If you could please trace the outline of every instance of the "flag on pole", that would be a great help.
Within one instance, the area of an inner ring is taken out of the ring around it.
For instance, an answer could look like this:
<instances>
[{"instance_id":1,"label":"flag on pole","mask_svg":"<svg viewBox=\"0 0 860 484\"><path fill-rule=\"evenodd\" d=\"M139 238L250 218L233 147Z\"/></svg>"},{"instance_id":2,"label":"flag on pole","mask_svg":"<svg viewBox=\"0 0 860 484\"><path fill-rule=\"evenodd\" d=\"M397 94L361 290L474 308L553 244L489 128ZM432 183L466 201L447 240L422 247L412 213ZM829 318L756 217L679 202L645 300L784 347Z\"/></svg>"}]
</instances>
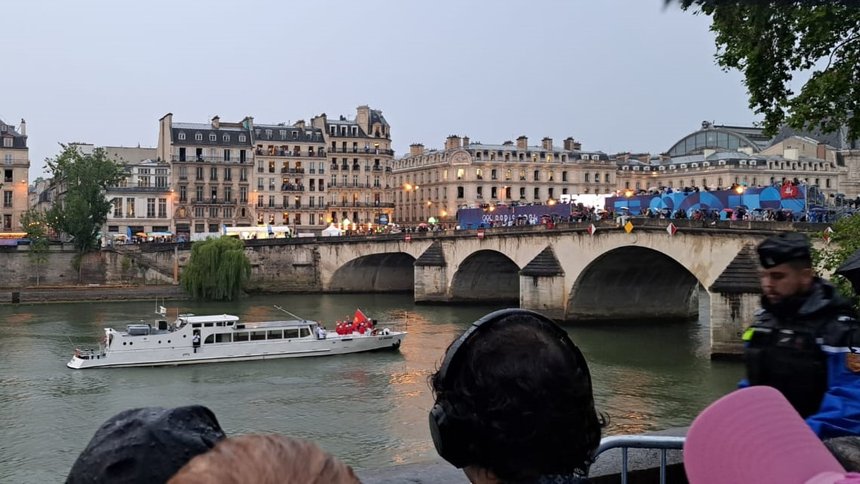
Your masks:
<instances>
[{"instance_id":1,"label":"flag on pole","mask_svg":"<svg viewBox=\"0 0 860 484\"><path fill-rule=\"evenodd\" d=\"M590 224L588 228L587 227L587 231L592 237L597 230L597 229L594 224Z\"/></svg>"},{"instance_id":2,"label":"flag on pole","mask_svg":"<svg viewBox=\"0 0 860 484\"><path fill-rule=\"evenodd\" d=\"M677 228L674 224L670 222L666 229L667 233L671 236L674 236L678 229Z\"/></svg>"},{"instance_id":3,"label":"flag on pole","mask_svg":"<svg viewBox=\"0 0 860 484\"><path fill-rule=\"evenodd\" d=\"M353 325L357 325L362 322L369 322L369 320L368 319L360 309L356 309L353 319Z\"/></svg>"}]
</instances>

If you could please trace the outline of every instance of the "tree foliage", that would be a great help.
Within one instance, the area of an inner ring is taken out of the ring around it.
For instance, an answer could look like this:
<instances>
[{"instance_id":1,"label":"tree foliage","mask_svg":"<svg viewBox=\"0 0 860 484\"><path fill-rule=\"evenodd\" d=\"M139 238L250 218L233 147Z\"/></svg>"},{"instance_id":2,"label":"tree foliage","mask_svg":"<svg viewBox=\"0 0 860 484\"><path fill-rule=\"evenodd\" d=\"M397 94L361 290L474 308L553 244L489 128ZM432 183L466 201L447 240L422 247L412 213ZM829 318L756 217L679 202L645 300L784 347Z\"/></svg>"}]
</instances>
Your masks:
<instances>
[{"instance_id":1,"label":"tree foliage","mask_svg":"<svg viewBox=\"0 0 860 484\"><path fill-rule=\"evenodd\" d=\"M219 238L211 238L194 243L189 261L181 276L181 282L186 291L197 299L218 300L232 300L239 295L250 277L251 269L250 261L245 254L243 242L236 238L224 236Z\"/></svg>"},{"instance_id":2,"label":"tree foliage","mask_svg":"<svg viewBox=\"0 0 860 484\"><path fill-rule=\"evenodd\" d=\"M50 243L48 237L48 226L45 213L34 209L30 209L23 214L21 219L22 225L27 234L27 238L30 240L29 253L29 258L35 267L36 283L39 286L42 268L47 262Z\"/></svg>"},{"instance_id":3,"label":"tree foliage","mask_svg":"<svg viewBox=\"0 0 860 484\"><path fill-rule=\"evenodd\" d=\"M772 136L784 123L796 128L832 133L846 126L851 140L860 137L860 28L860 10L856 2L797 0L776 1L678 0L683 9L712 16L711 30L716 34L716 61L724 70L737 69L744 75L751 109L764 116L764 130ZM809 79L796 95L788 85L797 73L809 74Z\"/></svg>"},{"instance_id":4,"label":"tree foliage","mask_svg":"<svg viewBox=\"0 0 860 484\"><path fill-rule=\"evenodd\" d=\"M860 214L842 218L832 226L833 231L830 235L830 242L825 248L815 251L814 259L818 268L825 274L831 274L855 252L860 249ZM838 288L843 295L852 300L856 297L855 293L850 282L842 276L834 274L830 279Z\"/></svg>"},{"instance_id":5,"label":"tree foliage","mask_svg":"<svg viewBox=\"0 0 860 484\"><path fill-rule=\"evenodd\" d=\"M98 249L98 234L107 220L107 215L111 208L111 202L106 199L105 190L109 187L117 185L124 177L124 172L120 165L108 158L105 150L97 149L91 154L85 154L73 146L63 146L63 152L55 158L47 160L47 164L54 177L54 182L59 190L59 200L46 214L47 221L57 232L69 235L75 248L81 253Z\"/></svg>"}]
</instances>

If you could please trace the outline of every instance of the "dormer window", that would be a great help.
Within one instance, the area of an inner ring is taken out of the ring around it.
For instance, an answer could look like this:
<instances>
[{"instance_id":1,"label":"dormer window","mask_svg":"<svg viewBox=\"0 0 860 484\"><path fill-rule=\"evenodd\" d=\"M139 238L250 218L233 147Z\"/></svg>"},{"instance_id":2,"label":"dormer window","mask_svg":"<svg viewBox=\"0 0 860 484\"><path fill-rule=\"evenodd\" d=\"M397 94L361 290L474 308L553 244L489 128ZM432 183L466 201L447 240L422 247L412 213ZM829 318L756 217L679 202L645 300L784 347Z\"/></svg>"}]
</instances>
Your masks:
<instances>
[{"instance_id":1,"label":"dormer window","mask_svg":"<svg viewBox=\"0 0 860 484\"><path fill-rule=\"evenodd\" d=\"M286 138L286 130L279 130L279 134L282 139Z\"/></svg>"},{"instance_id":2,"label":"dormer window","mask_svg":"<svg viewBox=\"0 0 860 484\"><path fill-rule=\"evenodd\" d=\"M267 138L271 138L272 136L272 130L267 128L265 133Z\"/></svg>"},{"instance_id":3,"label":"dormer window","mask_svg":"<svg viewBox=\"0 0 860 484\"><path fill-rule=\"evenodd\" d=\"M184 132L180 132L178 135L178 140L183 141L186 139L186 136Z\"/></svg>"},{"instance_id":4,"label":"dormer window","mask_svg":"<svg viewBox=\"0 0 860 484\"><path fill-rule=\"evenodd\" d=\"M214 142L217 140L217 136L213 133L210 133L209 137L209 141Z\"/></svg>"},{"instance_id":5,"label":"dormer window","mask_svg":"<svg viewBox=\"0 0 860 484\"><path fill-rule=\"evenodd\" d=\"M239 137L239 142L243 143L246 142L246 136L244 134L240 134Z\"/></svg>"},{"instance_id":6,"label":"dormer window","mask_svg":"<svg viewBox=\"0 0 860 484\"><path fill-rule=\"evenodd\" d=\"M230 142L230 135L228 134L224 134L222 137L223 142L228 143Z\"/></svg>"},{"instance_id":7,"label":"dormer window","mask_svg":"<svg viewBox=\"0 0 860 484\"><path fill-rule=\"evenodd\" d=\"M195 140L197 141L201 141L203 140L203 136L202 133L196 133L195 136Z\"/></svg>"}]
</instances>

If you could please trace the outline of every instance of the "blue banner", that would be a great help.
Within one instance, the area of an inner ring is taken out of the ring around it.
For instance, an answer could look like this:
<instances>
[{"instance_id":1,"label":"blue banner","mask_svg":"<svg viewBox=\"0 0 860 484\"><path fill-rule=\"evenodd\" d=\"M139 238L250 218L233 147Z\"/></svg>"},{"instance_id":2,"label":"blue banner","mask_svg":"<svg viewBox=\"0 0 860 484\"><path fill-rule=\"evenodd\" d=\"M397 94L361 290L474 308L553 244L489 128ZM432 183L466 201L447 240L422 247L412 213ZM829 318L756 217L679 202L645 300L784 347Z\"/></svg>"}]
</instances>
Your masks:
<instances>
[{"instance_id":1,"label":"blue banner","mask_svg":"<svg viewBox=\"0 0 860 484\"><path fill-rule=\"evenodd\" d=\"M458 226L462 229L496 226L521 225L533 225L545 222L554 218L558 221L568 221L572 205L559 203L552 205L510 206L498 206L487 208L460 209L457 213Z\"/></svg>"},{"instance_id":2,"label":"blue banner","mask_svg":"<svg viewBox=\"0 0 860 484\"><path fill-rule=\"evenodd\" d=\"M632 214L637 215L642 214L644 209L649 209L654 212L669 211L673 213L683 209L689 215L698 210L722 211L726 209L734 210L742 206L746 211L763 210L785 210L800 215L806 208L806 186L786 184L781 187L747 188L741 191L731 190L685 192L679 191L669 193L642 195L627 197L610 197L606 199L605 209L619 213L626 208Z\"/></svg>"}]
</instances>

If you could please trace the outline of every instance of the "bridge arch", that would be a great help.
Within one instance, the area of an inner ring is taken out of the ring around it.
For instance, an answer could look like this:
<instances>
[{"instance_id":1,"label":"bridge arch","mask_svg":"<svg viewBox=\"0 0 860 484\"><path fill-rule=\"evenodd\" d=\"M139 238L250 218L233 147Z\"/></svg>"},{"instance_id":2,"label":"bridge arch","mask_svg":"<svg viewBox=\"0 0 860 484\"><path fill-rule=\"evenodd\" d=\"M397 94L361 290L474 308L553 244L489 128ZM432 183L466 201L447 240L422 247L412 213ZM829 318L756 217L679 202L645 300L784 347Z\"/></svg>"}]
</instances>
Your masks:
<instances>
[{"instance_id":1,"label":"bridge arch","mask_svg":"<svg viewBox=\"0 0 860 484\"><path fill-rule=\"evenodd\" d=\"M519 272L520 268L513 260L500 251L484 249L473 252L461 262L453 276L451 284L451 300L458 301L492 301L519 302Z\"/></svg>"},{"instance_id":2,"label":"bridge arch","mask_svg":"<svg viewBox=\"0 0 860 484\"><path fill-rule=\"evenodd\" d=\"M658 250L640 246L621 246L603 253L587 265L573 284L565 313L568 320L586 321L590 320L657 321L684 320L694 319L698 314L698 296L701 283L694 274L675 259Z\"/></svg>"},{"instance_id":3,"label":"bridge arch","mask_svg":"<svg viewBox=\"0 0 860 484\"><path fill-rule=\"evenodd\" d=\"M329 288L331 292L414 292L414 267L415 258L410 254L403 252L388 252L368 255L355 258L338 268L332 276Z\"/></svg>"}]
</instances>

